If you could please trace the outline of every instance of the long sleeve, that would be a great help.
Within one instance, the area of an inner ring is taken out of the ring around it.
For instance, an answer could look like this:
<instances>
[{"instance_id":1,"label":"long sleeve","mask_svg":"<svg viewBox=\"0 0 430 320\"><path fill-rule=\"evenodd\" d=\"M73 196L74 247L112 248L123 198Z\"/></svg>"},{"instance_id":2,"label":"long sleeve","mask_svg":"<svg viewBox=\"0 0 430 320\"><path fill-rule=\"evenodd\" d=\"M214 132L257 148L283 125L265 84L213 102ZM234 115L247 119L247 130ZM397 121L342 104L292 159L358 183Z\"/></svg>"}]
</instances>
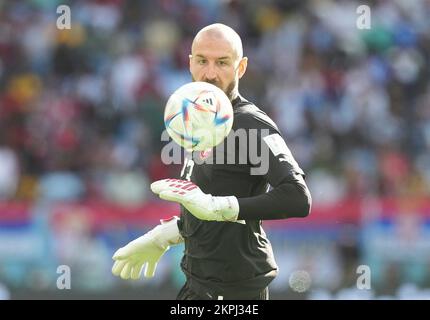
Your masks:
<instances>
[{"instance_id":1,"label":"long sleeve","mask_svg":"<svg viewBox=\"0 0 430 320\"><path fill-rule=\"evenodd\" d=\"M285 181L267 193L252 197L238 199L240 209L239 214L239 220L260 220L281 219L297 217L305 217L310 213L312 200L310 193L301 175L296 175L296 179L293 181Z\"/></svg>"}]
</instances>

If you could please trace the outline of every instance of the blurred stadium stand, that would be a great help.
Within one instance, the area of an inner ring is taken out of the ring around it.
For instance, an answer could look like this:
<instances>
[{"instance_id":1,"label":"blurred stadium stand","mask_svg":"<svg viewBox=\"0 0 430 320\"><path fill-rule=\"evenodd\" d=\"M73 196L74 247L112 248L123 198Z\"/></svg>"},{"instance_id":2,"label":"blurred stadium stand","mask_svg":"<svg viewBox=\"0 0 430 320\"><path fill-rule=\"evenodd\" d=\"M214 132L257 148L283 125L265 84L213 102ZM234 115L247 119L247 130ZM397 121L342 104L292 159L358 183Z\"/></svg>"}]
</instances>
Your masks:
<instances>
[{"instance_id":1,"label":"blurred stadium stand","mask_svg":"<svg viewBox=\"0 0 430 320\"><path fill-rule=\"evenodd\" d=\"M305 171L314 202L312 215L302 220L272 221L265 223L280 269L280 275L271 285L274 299L385 298L430 298L430 239L430 11L430 2L425 0L401 1L310 1L180 0L142 1L120 0L66 1L0 1L0 298L98 298L173 299L184 279L178 265L182 247L173 248L161 261L155 279L132 282L114 278L110 273L112 253L119 247L153 227L158 219L177 213L178 207L156 200L149 191L149 182L178 174L179 166L162 164L160 157L164 105L171 92L189 80L188 56L193 35L202 27L213 22L223 22L236 29L243 39L245 53L249 58L248 70L241 82L241 93L258 105L274 119L282 131L292 152ZM311 275L312 285L307 293L293 292L287 283L294 270L305 270ZM356 291L357 267L363 263L372 269L372 291ZM69 265L72 272L72 290L56 290L58 265ZM58 30L56 7L68 3L72 14L72 30ZM371 6L371 30L358 30L356 8L362 4Z\"/></svg>"}]
</instances>

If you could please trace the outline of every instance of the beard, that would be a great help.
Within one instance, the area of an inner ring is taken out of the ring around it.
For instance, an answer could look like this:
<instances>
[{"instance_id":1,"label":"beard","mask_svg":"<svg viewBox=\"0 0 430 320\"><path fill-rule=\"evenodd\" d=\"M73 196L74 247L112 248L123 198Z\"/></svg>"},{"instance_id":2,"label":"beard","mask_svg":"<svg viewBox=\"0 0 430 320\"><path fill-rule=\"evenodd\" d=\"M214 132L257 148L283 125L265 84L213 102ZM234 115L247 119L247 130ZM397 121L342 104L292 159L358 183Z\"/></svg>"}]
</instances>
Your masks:
<instances>
[{"instance_id":1,"label":"beard","mask_svg":"<svg viewBox=\"0 0 430 320\"><path fill-rule=\"evenodd\" d=\"M225 90L224 90L218 82L213 80L204 79L200 81L209 83L214 85L221 89L227 96L230 100L231 102L237 95L237 89L236 91L237 85L238 80L237 82L235 79L229 83ZM194 82L197 81L192 75L192 79Z\"/></svg>"}]
</instances>

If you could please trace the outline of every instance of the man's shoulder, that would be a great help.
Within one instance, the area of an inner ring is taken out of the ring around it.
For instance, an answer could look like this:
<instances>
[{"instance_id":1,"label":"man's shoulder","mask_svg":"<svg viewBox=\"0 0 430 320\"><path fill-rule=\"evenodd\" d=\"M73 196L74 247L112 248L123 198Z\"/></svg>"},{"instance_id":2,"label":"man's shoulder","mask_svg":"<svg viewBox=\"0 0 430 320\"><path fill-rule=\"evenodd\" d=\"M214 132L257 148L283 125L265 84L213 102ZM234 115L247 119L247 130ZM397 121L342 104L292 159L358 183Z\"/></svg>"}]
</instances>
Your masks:
<instances>
[{"instance_id":1,"label":"man's shoulder","mask_svg":"<svg viewBox=\"0 0 430 320\"><path fill-rule=\"evenodd\" d=\"M253 103L240 96L239 95L239 99L233 104L234 110L234 122L233 126L235 129L242 128L251 129L249 128L254 128L258 129L267 128L279 131L277 126L273 120L263 111L259 108Z\"/></svg>"}]
</instances>

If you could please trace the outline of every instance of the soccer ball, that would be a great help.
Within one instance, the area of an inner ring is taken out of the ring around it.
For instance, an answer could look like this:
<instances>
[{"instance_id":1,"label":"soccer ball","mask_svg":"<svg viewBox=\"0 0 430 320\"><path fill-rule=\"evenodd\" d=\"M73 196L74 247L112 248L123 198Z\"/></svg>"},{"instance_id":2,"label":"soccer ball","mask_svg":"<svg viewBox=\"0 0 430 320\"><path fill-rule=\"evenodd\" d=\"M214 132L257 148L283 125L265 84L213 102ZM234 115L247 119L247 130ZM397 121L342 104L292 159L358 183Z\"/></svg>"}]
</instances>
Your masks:
<instances>
[{"instance_id":1,"label":"soccer ball","mask_svg":"<svg viewBox=\"0 0 430 320\"><path fill-rule=\"evenodd\" d=\"M233 123L233 109L230 101L224 92L214 85L204 82L191 82L182 86L172 94L166 104L164 116L165 126L170 137L178 144L189 151L203 151L214 147L223 141L230 131Z\"/></svg>"}]
</instances>

